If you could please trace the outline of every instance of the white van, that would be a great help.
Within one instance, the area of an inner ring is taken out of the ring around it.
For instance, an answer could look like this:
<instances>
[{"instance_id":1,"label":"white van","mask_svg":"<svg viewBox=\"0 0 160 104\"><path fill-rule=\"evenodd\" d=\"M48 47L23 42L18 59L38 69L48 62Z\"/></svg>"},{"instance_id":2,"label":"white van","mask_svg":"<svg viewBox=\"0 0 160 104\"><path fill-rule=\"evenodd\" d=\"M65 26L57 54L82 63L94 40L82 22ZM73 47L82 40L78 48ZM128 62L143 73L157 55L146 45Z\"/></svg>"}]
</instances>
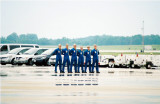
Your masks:
<instances>
[{"instance_id":1,"label":"white van","mask_svg":"<svg viewBox=\"0 0 160 104\"><path fill-rule=\"evenodd\" d=\"M39 48L39 45L35 44L0 44L0 54L5 54L12 50L12 49L17 48L29 47L32 48Z\"/></svg>"}]
</instances>

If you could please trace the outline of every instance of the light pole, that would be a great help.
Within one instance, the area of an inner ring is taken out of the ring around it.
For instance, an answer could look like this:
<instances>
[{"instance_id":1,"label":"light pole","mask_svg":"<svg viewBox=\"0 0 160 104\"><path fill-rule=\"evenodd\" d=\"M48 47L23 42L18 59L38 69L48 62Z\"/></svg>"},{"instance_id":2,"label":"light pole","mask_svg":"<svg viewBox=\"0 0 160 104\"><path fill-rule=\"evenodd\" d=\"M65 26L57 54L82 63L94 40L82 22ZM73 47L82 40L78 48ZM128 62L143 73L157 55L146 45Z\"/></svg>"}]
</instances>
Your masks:
<instances>
[{"instance_id":1,"label":"light pole","mask_svg":"<svg viewBox=\"0 0 160 104\"><path fill-rule=\"evenodd\" d=\"M144 53L144 20L142 23L142 44L143 50L142 50Z\"/></svg>"}]
</instances>

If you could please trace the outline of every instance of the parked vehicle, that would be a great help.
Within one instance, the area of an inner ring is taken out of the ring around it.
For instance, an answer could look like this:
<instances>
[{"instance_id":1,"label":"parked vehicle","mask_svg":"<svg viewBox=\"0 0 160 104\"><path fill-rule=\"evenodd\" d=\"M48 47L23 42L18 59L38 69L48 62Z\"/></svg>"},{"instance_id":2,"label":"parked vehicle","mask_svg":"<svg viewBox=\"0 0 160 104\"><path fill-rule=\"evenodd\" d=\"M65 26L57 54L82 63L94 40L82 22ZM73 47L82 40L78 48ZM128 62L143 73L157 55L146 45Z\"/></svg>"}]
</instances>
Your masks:
<instances>
[{"instance_id":1,"label":"parked vehicle","mask_svg":"<svg viewBox=\"0 0 160 104\"><path fill-rule=\"evenodd\" d=\"M140 67L146 67L146 69L150 69L154 67L160 67L160 55L140 55L136 57L134 61L134 65Z\"/></svg>"},{"instance_id":2,"label":"parked vehicle","mask_svg":"<svg viewBox=\"0 0 160 104\"><path fill-rule=\"evenodd\" d=\"M115 64L115 59L113 58L116 58L112 55L100 55L99 57L99 61L100 65L98 66L108 67L113 68Z\"/></svg>"},{"instance_id":3,"label":"parked vehicle","mask_svg":"<svg viewBox=\"0 0 160 104\"><path fill-rule=\"evenodd\" d=\"M122 55L119 55L113 59L115 59L115 63L114 66L117 67L122 68L126 68L133 67L132 63L133 65L133 59L134 55L130 55L126 54L127 55L120 54Z\"/></svg>"},{"instance_id":4,"label":"parked vehicle","mask_svg":"<svg viewBox=\"0 0 160 104\"><path fill-rule=\"evenodd\" d=\"M39 45L35 44L0 44L0 54L5 54L12 50L12 49L26 47L35 48L39 48Z\"/></svg>"},{"instance_id":5,"label":"parked vehicle","mask_svg":"<svg viewBox=\"0 0 160 104\"><path fill-rule=\"evenodd\" d=\"M31 48L16 48L12 50L7 54L0 55L0 62L2 65L9 64L15 65L15 62L14 62L16 55L18 56L22 54Z\"/></svg>"},{"instance_id":6,"label":"parked vehicle","mask_svg":"<svg viewBox=\"0 0 160 104\"><path fill-rule=\"evenodd\" d=\"M39 55L46 51L48 49L40 48L31 48L31 49L27 51L23 54L21 55L17 55L15 59L15 63L19 65L25 64L28 65L33 65L33 63L32 59L35 55Z\"/></svg>"},{"instance_id":7,"label":"parked vehicle","mask_svg":"<svg viewBox=\"0 0 160 104\"><path fill-rule=\"evenodd\" d=\"M145 66L146 62L146 56L148 55L134 55L134 58L133 56L131 60L133 61L129 62L132 64L130 64L130 68L140 68Z\"/></svg>"},{"instance_id":8,"label":"parked vehicle","mask_svg":"<svg viewBox=\"0 0 160 104\"><path fill-rule=\"evenodd\" d=\"M146 65L145 65L147 69L153 68L156 67L160 67L160 55L148 55L146 59L148 59L146 61Z\"/></svg>"},{"instance_id":9,"label":"parked vehicle","mask_svg":"<svg viewBox=\"0 0 160 104\"><path fill-rule=\"evenodd\" d=\"M160 55L137 55L139 54L131 55L128 54L124 55L119 55L113 59L115 59L115 67L124 67L137 68L146 67L146 69L150 69L156 67L160 67Z\"/></svg>"},{"instance_id":10,"label":"parked vehicle","mask_svg":"<svg viewBox=\"0 0 160 104\"><path fill-rule=\"evenodd\" d=\"M56 55L54 55L50 57L48 61L50 65L55 65L56 61ZM64 56L62 54L62 64L63 62ZM69 56L69 57L71 61L71 56Z\"/></svg>"},{"instance_id":11,"label":"parked vehicle","mask_svg":"<svg viewBox=\"0 0 160 104\"><path fill-rule=\"evenodd\" d=\"M38 66L45 65L46 66L50 65L49 60L49 58L53 55L54 55L53 51L54 53L54 49L50 49L44 52L40 55L38 55L34 56L32 60L33 60L34 64Z\"/></svg>"}]
</instances>

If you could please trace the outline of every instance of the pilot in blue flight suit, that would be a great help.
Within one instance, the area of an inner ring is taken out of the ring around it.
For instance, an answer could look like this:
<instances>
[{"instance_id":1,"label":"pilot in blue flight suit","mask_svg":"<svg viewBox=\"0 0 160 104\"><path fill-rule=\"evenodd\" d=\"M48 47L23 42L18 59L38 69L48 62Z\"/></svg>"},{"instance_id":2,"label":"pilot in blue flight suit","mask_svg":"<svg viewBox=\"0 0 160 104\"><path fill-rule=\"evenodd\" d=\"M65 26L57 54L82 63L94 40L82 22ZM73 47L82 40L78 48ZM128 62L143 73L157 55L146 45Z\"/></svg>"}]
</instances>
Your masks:
<instances>
[{"instance_id":1,"label":"pilot in blue flight suit","mask_svg":"<svg viewBox=\"0 0 160 104\"><path fill-rule=\"evenodd\" d=\"M54 50L54 53L56 56L55 71L56 74L57 72L57 66L59 62L59 68L61 73L63 73L63 71L61 69L62 58L61 55L61 44L59 44L57 49Z\"/></svg>"},{"instance_id":2,"label":"pilot in blue flight suit","mask_svg":"<svg viewBox=\"0 0 160 104\"><path fill-rule=\"evenodd\" d=\"M66 48L64 49L62 49L62 54L64 55L63 66L63 72L66 72L64 70L66 62L67 62L67 70L69 73L69 67L70 63L69 54L68 44L66 44Z\"/></svg>"},{"instance_id":3,"label":"pilot in blue flight suit","mask_svg":"<svg viewBox=\"0 0 160 104\"><path fill-rule=\"evenodd\" d=\"M92 69L92 73L94 73L94 66L96 62L96 72L99 73L100 73L99 70L98 63L98 59L99 51L97 49L97 45L94 45L94 49L91 51L91 55L93 55L93 60Z\"/></svg>"},{"instance_id":4,"label":"pilot in blue flight suit","mask_svg":"<svg viewBox=\"0 0 160 104\"><path fill-rule=\"evenodd\" d=\"M84 73L87 73L87 65L89 62L89 72L91 73L92 72L91 67L91 55L90 46L87 46L87 50L84 52L84 56L86 56L85 66L85 70Z\"/></svg>"},{"instance_id":5,"label":"pilot in blue flight suit","mask_svg":"<svg viewBox=\"0 0 160 104\"><path fill-rule=\"evenodd\" d=\"M77 56L79 56L78 61L78 72L77 70L78 74L80 72L79 69L81 65L82 74L84 72L83 67L84 61L83 52L84 54L83 49L83 47L81 46L79 51L77 52Z\"/></svg>"},{"instance_id":6,"label":"pilot in blue flight suit","mask_svg":"<svg viewBox=\"0 0 160 104\"><path fill-rule=\"evenodd\" d=\"M68 73L72 73L72 66L74 62L75 72L76 74L77 72L77 55L76 44L74 44L72 49L71 49L69 53L71 54L69 55L72 55L71 59L70 72Z\"/></svg>"}]
</instances>

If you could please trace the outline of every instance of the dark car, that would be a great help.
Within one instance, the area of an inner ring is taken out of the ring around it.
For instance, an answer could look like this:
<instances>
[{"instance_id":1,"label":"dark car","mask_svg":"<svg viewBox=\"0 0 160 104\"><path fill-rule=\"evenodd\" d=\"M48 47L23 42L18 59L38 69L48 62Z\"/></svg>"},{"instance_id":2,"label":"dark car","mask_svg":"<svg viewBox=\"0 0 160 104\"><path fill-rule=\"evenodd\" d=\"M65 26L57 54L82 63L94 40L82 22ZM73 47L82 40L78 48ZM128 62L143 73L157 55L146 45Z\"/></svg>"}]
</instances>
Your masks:
<instances>
[{"instance_id":1,"label":"dark car","mask_svg":"<svg viewBox=\"0 0 160 104\"><path fill-rule=\"evenodd\" d=\"M46 66L50 65L48 61L51 56L54 55L54 49L50 49L44 52L40 55L35 56L32 60L33 60L34 64L38 66L42 66L42 65Z\"/></svg>"},{"instance_id":2,"label":"dark car","mask_svg":"<svg viewBox=\"0 0 160 104\"><path fill-rule=\"evenodd\" d=\"M33 65L33 61L32 60L34 56L40 55L44 52L48 50L49 49L43 48L32 48L30 49L21 55L17 55L15 59L15 63L19 65L25 64L28 65Z\"/></svg>"}]
</instances>

